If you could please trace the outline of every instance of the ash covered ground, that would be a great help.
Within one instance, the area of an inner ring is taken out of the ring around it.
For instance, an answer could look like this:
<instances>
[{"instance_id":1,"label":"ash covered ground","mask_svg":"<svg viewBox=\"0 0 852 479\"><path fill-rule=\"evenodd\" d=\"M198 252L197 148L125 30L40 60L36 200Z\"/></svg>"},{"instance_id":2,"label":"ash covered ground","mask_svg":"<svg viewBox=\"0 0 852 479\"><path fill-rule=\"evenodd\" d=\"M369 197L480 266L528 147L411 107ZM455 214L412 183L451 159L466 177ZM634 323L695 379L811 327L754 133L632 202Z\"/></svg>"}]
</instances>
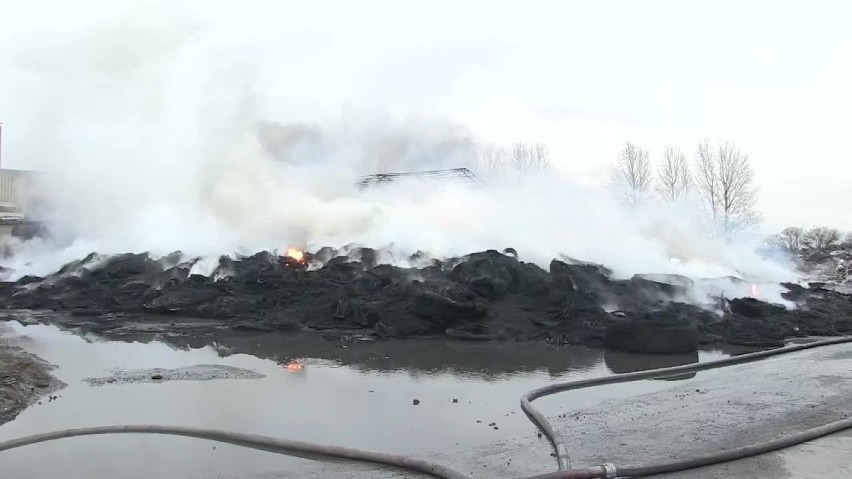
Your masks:
<instances>
[{"instance_id":1,"label":"ash covered ground","mask_svg":"<svg viewBox=\"0 0 852 479\"><path fill-rule=\"evenodd\" d=\"M719 279L700 280L673 275L638 275L618 281L606 267L562 258L551 261L548 269L518 260L515 252L490 250L442 260L415 255L408 259L409 268L379 263L380 252L367 248L323 249L296 258L264 252L245 257L220 257L217 263L206 265L209 274L200 274L201 259L184 260L179 253L157 259L145 254L128 254L104 257L93 254L45 277L25 276L14 282L1 283L0 307L10 310L51 310L72 313L55 320L101 332L122 327L146 315L196 320L202 328L265 331L325 330L385 338L440 337L477 341L536 341L594 346L644 353L678 353L694 351L700 344L723 343L753 346L777 346L794 337L852 334L852 297L821 283L779 285L785 305L769 303L754 297L726 298L723 290L708 294ZM729 284L741 281L728 277Z\"/></svg>"}]
</instances>

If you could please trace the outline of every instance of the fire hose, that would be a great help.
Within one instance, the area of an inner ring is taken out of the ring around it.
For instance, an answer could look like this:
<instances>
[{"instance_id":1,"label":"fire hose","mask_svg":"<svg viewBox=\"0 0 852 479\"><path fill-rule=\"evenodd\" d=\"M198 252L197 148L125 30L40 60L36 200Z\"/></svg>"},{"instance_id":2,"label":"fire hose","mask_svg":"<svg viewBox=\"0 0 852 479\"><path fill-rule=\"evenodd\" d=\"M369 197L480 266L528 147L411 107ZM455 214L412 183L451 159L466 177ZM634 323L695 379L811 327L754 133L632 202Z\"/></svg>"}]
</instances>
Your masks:
<instances>
[{"instance_id":1,"label":"fire hose","mask_svg":"<svg viewBox=\"0 0 852 479\"><path fill-rule=\"evenodd\" d=\"M649 379L663 378L747 363L804 350L852 342L852 337L840 337L831 339L767 350L704 363L643 371L612 376L554 384L531 391L522 397L521 406L526 415L549 440L555 450L559 471L530 477L524 479L582 479L628 477L640 477L686 470L750 457L796 445L847 429L852 427L852 417L833 422L825 425L785 435L769 441L676 461L638 466L617 466L611 463L580 469L572 469L564 438L532 404L534 400L557 393L591 387ZM0 451L65 438L92 435L134 433L174 435L205 439L283 454L331 460L353 461L381 465L424 474L443 479L470 479L470 477L435 462L398 455L238 433L216 430L170 426L148 425L123 425L60 430L0 442Z\"/></svg>"},{"instance_id":2,"label":"fire hose","mask_svg":"<svg viewBox=\"0 0 852 479\"><path fill-rule=\"evenodd\" d=\"M675 472L744 458L769 452L811 440L852 427L852 417L762 443L727 450L712 454L669 463L635 467L620 467L610 464L579 470L572 470L564 438L540 412L531 405L532 401L543 397L562 392L598 386L642 380L664 378L725 367L749 363L776 356L822 347L852 342L852 337L840 337L746 354L724 359L696 364L649 370L604 377L554 384L537 389L528 393L521 398L521 407L527 416L550 441L555 451L559 471L542 476L533 476L537 479L563 479L623 477L639 477L670 472Z\"/></svg>"}]
</instances>

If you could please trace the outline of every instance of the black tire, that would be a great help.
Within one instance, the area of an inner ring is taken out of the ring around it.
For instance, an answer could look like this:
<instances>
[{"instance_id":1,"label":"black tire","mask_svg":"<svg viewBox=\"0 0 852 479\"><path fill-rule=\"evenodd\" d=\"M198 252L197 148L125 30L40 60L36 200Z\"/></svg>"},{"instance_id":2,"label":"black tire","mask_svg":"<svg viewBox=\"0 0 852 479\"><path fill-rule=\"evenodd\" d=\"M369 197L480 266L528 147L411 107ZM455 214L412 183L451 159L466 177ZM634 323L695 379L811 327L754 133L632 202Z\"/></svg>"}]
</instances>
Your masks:
<instances>
[{"instance_id":1,"label":"black tire","mask_svg":"<svg viewBox=\"0 0 852 479\"><path fill-rule=\"evenodd\" d=\"M615 374L621 374L647 370L673 367L699 363L699 355L697 351L692 353L664 355L654 354L655 355L631 353L609 349L604 352L605 364L609 370ZM664 378L661 380L668 381L676 381L688 379L695 377L697 373L686 373L686 374Z\"/></svg>"},{"instance_id":2,"label":"black tire","mask_svg":"<svg viewBox=\"0 0 852 479\"><path fill-rule=\"evenodd\" d=\"M605 343L607 347L615 350L635 353L654 354L685 354L697 351L699 344L700 335L695 324L674 324L643 320L625 320L608 325L605 332Z\"/></svg>"}]
</instances>

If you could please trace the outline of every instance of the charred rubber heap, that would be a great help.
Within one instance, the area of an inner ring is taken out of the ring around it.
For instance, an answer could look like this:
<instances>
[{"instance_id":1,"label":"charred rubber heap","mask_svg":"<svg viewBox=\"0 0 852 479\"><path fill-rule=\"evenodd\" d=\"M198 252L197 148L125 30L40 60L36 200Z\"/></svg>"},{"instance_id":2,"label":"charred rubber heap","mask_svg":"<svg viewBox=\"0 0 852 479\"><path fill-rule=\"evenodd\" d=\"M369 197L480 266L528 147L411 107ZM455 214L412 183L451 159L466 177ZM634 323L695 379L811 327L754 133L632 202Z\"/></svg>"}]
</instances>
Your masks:
<instances>
[{"instance_id":1,"label":"charred rubber heap","mask_svg":"<svg viewBox=\"0 0 852 479\"><path fill-rule=\"evenodd\" d=\"M265 252L237 259L222 256L209 275L192 274L196 261L182 261L180 253L154 260L146 254L127 254L104 258L94 254L64 266L59 272L43 278L26 276L15 282L0 283L0 308L63 311L86 322L91 329L105 331L140 313L214 319L220 327L260 331L331 330L386 337L444 337L468 340L516 340L589 345L642 353L679 353L696 351L698 345L719 342L744 345L778 347L791 337L846 335L852 333L852 302L849 297L816 284L805 287L788 283L783 297L799 306L793 310L751 298L718 299L719 315L682 301L696 282L687 278L637 275L628 280L613 280L609 270L599 265L553 259L547 270L494 250L441 261L412 257L421 267L403 268L378 263L376 250L355 247L344 255L325 247L299 261Z\"/></svg>"}]
</instances>

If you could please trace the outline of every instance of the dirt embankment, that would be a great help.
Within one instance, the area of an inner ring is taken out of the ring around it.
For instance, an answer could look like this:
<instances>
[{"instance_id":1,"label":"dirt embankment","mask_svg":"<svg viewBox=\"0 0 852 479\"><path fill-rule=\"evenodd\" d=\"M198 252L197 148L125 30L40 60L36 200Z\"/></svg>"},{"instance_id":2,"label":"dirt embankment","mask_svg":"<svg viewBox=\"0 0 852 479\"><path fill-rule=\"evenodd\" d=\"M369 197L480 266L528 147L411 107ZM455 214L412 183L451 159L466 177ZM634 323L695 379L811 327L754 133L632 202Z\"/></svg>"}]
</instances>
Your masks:
<instances>
[{"instance_id":1,"label":"dirt embankment","mask_svg":"<svg viewBox=\"0 0 852 479\"><path fill-rule=\"evenodd\" d=\"M54 367L41 359L17 346L4 335L4 331L0 328L0 425L12 420L23 410L43 397L50 401L49 395L66 385L52 376L50 372Z\"/></svg>"}]
</instances>

